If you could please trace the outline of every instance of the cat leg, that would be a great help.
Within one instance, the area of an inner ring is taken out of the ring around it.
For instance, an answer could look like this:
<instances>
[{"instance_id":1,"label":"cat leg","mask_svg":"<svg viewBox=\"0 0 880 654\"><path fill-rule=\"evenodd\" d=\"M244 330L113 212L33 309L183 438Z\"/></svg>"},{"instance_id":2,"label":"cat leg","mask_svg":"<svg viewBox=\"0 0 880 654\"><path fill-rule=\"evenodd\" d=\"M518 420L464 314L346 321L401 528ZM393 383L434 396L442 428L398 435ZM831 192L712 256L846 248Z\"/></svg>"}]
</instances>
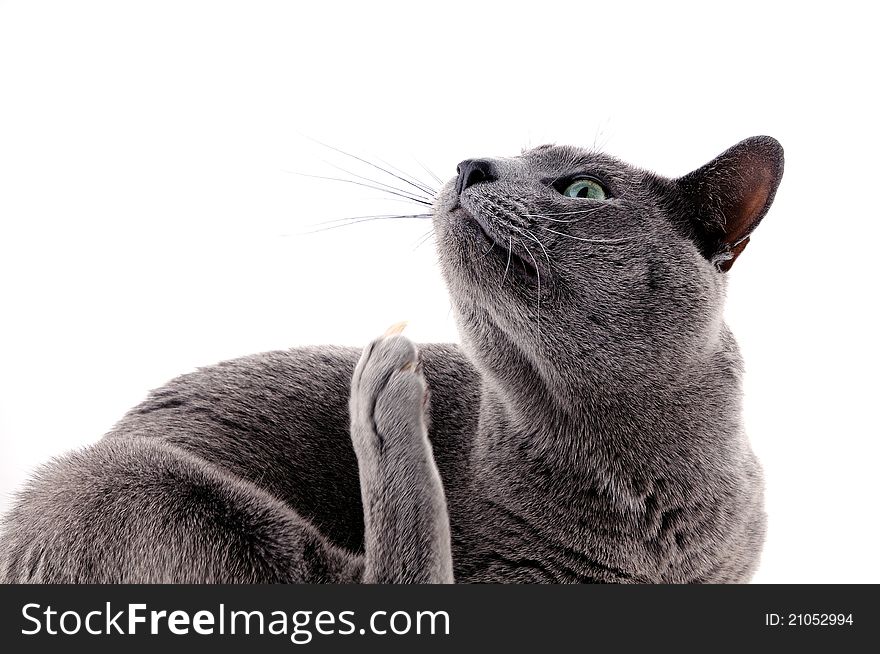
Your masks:
<instances>
[{"instance_id":1,"label":"cat leg","mask_svg":"<svg viewBox=\"0 0 880 654\"><path fill-rule=\"evenodd\" d=\"M453 579L449 522L444 492L427 433L426 419L427 387L418 362L418 352L413 343L393 329L366 347L353 375L350 408L352 441L358 461L365 525L365 552L363 582L368 583L451 583Z\"/></svg>"},{"instance_id":2,"label":"cat leg","mask_svg":"<svg viewBox=\"0 0 880 654\"><path fill-rule=\"evenodd\" d=\"M4 517L0 539L0 583L287 583L357 582L362 576L361 558L329 543L310 522L269 493L192 455L154 439L117 439L100 440L95 445L44 466L19 496L14 508Z\"/></svg>"}]
</instances>

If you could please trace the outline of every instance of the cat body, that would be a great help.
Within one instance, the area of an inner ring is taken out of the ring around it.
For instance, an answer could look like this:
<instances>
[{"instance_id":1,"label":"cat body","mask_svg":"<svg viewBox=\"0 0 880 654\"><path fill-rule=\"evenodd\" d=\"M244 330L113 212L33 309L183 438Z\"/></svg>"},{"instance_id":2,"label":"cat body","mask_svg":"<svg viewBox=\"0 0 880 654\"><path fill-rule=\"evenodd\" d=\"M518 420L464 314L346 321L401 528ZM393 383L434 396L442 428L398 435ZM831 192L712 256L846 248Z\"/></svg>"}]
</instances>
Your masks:
<instances>
[{"instance_id":1,"label":"cat body","mask_svg":"<svg viewBox=\"0 0 880 654\"><path fill-rule=\"evenodd\" d=\"M464 160L457 176L438 193L433 216L442 268L462 338L462 345L415 345L394 329L362 350L330 346L265 353L218 364L175 379L128 413L100 442L42 466L5 517L0 545L0 579L7 582L554 582L671 583L747 581L757 565L765 529L761 473L741 427L740 353L721 316L727 272L771 203L782 172L782 148L767 136L746 140L688 176L671 181L597 153L561 146L538 147L512 159Z\"/></svg>"}]
</instances>

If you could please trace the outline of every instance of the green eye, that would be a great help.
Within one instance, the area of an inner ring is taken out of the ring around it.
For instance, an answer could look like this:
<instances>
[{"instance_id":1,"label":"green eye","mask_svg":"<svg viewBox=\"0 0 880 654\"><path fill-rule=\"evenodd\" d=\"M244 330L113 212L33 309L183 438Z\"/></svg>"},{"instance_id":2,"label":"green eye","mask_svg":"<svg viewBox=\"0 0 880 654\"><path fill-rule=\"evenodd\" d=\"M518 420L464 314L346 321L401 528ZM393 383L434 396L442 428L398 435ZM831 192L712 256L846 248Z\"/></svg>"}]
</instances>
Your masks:
<instances>
[{"instance_id":1,"label":"green eye","mask_svg":"<svg viewBox=\"0 0 880 654\"><path fill-rule=\"evenodd\" d=\"M580 179L573 182L562 191L563 195L573 198L587 198L597 200L603 200L607 198L604 188L597 182L591 179Z\"/></svg>"}]
</instances>

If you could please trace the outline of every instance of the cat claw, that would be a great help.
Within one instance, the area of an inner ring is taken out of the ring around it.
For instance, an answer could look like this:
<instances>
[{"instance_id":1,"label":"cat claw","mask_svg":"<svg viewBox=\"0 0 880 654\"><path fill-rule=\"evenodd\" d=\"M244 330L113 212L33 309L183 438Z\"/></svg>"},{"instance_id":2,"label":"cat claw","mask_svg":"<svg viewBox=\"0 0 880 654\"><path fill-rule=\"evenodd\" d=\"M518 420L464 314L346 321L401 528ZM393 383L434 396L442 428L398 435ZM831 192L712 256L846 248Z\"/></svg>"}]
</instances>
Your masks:
<instances>
[{"instance_id":1,"label":"cat claw","mask_svg":"<svg viewBox=\"0 0 880 654\"><path fill-rule=\"evenodd\" d=\"M400 321L392 325L385 331L384 336L387 337L400 334L402 333L408 324L408 321L404 320L405 321Z\"/></svg>"}]
</instances>

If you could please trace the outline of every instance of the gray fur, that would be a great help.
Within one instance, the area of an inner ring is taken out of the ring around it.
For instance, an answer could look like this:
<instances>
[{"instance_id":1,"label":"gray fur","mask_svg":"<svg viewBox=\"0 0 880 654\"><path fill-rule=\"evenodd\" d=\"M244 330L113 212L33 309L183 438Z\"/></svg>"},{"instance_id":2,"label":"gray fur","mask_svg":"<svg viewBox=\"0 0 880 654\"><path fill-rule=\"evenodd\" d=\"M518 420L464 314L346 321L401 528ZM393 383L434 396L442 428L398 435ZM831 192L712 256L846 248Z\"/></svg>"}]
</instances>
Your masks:
<instances>
[{"instance_id":1,"label":"gray fur","mask_svg":"<svg viewBox=\"0 0 880 654\"><path fill-rule=\"evenodd\" d=\"M741 356L721 316L727 271L770 205L782 172L782 150L771 138L747 139L693 174L672 181L591 151L546 145L513 158L491 160L498 177L456 192L454 179L438 194L433 214L441 263L463 344L418 346L396 333L373 341L363 352L339 347L303 348L231 360L175 379L134 408L97 444L54 460L36 472L4 519L0 555L0 579L6 582L448 582L705 582L746 582L757 565L765 528L760 469L743 433L740 415ZM551 184L577 172L600 178L612 196L607 201L565 197Z\"/></svg>"}]
</instances>

